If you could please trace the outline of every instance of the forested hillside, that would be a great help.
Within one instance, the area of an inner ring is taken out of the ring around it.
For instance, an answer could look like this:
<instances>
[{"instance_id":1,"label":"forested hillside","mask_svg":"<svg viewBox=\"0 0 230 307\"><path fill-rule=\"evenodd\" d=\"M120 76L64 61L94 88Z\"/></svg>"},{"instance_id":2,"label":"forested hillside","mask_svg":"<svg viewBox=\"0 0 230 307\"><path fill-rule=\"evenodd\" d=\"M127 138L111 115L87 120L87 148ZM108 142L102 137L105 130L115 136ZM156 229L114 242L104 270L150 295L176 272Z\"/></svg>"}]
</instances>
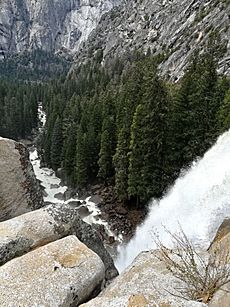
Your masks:
<instances>
[{"instance_id":1,"label":"forested hillside","mask_svg":"<svg viewBox=\"0 0 230 307\"><path fill-rule=\"evenodd\" d=\"M73 72L67 80L60 79L43 87L43 103L48 116L46 131L42 143L44 161L55 170L64 167L69 183L80 188L86 187L90 183L97 181L102 182L106 185L114 185L120 201L138 205L144 204L152 197L160 197L177 176L181 169L188 166L196 157L202 156L223 130L229 128L229 120L230 86L229 79L217 75L216 68L218 58L221 52L221 45L214 32L206 46L205 52L195 54L184 76L178 84L169 83L158 76L157 66L163 58L149 55L133 54L128 63L124 66L122 60L118 58L108 70L100 64L102 55L98 52L93 58Z\"/></svg>"},{"instance_id":2,"label":"forested hillside","mask_svg":"<svg viewBox=\"0 0 230 307\"><path fill-rule=\"evenodd\" d=\"M65 59L47 52L37 50L32 52L27 52L20 55L14 55L5 60L0 60L0 136L16 139L23 138L31 134L31 130L37 126L37 114L38 102L41 101L41 94L42 84L52 78L54 78L63 74L65 76L70 66L70 62Z\"/></svg>"},{"instance_id":3,"label":"forested hillside","mask_svg":"<svg viewBox=\"0 0 230 307\"><path fill-rule=\"evenodd\" d=\"M0 83L0 136L15 139L23 138L26 136L30 135L32 128L37 127L37 112L39 97L36 86L8 81L1 80Z\"/></svg>"},{"instance_id":4,"label":"forested hillside","mask_svg":"<svg viewBox=\"0 0 230 307\"><path fill-rule=\"evenodd\" d=\"M216 32L213 32L203 52L198 50L191 59L189 67L179 83L171 83L158 75L158 66L165 59L165 55L152 56L150 52L145 55L135 51L127 61L127 57L116 59L108 66L101 65L102 55L100 50L89 60L66 76L68 63L43 52L34 52L27 57L13 58L1 64L5 66L5 75L0 84L0 135L16 139L27 137L37 125L37 103L42 102L47 115L46 129L42 139L41 150L43 162L55 170L62 168L68 183L81 189L97 181L107 186L114 186L119 201L128 204L140 205L146 204L151 197L160 198L182 169L188 167L193 160L203 155L222 131L230 127L229 113L230 83L229 78L217 75L217 63L223 51L223 47ZM13 81L13 71L17 72L17 81ZM48 80L50 76L54 77L53 81Z\"/></svg>"}]
</instances>

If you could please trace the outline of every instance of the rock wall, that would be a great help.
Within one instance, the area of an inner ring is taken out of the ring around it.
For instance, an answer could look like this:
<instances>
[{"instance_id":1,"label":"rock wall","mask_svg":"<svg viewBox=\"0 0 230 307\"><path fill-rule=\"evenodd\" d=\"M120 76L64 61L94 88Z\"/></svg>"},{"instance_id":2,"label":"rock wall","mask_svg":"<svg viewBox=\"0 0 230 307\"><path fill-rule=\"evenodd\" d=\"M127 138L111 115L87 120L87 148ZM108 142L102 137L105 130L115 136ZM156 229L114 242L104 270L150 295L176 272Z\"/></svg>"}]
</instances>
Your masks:
<instances>
[{"instance_id":1,"label":"rock wall","mask_svg":"<svg viewBox=\"0 0 230 307\"><path fill-rule=\"evenodd\" d=\"M43 199L41 190L34 174L32 166L29 160L29 153L24 145L8 139L0 138L0 221L2 221L39 208L43 206Z\"/></svg>"},{"instance_id":2,"label":"rock wall","mask_svg":"<svg viewBox=\"0 0 230 307\"><path fill-rule=\"evenodd\" d=\"M91 34L86 43L82 45L76 55L76 65L78 65L101 48L104 56L103 63L111 61L116 57L120 57L124 54L129 55L135 50L147 52L150 50L154 54L164 53L166 57L160 68L161 73L165 76L175 80L179 79L182 75L194 50L198 47L202 47L206 42L211 31L216 31L220 33L222 42L226 48L225 52L219 63L219 72L230 75L230 28L229 24L230 9L230 5L229 1L194 0L171 0L167 1L163 0L132 0L128 1L124 1L122 5L113 9L102 17L96 29Z\"/></svg>"},{"instance_id":3,"label":"rock wall","mask_svg":"<svg viewBox=\"0 0 230 307\"><path fill-rule=\"evenodd\" d=\"M10 1L6 0L0 0L0 56L4 57L10 54L22 52L26 50L37 49L42 49L46 51L57 52L66 52L70 53L75 52L82 41L86 40L91 31L95 28L101 16L120 2L120 0L66 0L14 0Z\"/></svg>"}]
</instances>

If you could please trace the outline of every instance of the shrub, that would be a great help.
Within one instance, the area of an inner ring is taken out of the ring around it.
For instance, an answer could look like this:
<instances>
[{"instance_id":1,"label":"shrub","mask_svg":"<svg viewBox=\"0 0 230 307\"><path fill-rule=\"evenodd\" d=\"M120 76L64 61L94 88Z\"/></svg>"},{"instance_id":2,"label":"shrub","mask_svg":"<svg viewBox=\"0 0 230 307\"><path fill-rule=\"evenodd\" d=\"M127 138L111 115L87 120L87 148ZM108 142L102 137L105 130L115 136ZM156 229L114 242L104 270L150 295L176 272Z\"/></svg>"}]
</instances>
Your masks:
<instances>
[{"instance_id":1,"label":"shrub","mask_svg":"<svg viewBox=\"0 0 230 307\"><path fill-rule=\"evenodd\" d=\"M165 263L167 268L176 278L182 282L181 288L176 289L179 293L169 293L175 296L188 300L194 300L205 303L209 302L216 291L220 289L225 285L230 282L230 254L229 250L224 250L219 247L208 255L204 256L197 251L194 246L189 240L181 228L180 234L172 234L169 230L165 229L165 230L170 236L174 245L173 249L168 249L159 239L155 234L154 240L159 250L159 253L156 257Z\"/></svg>"}]
</instances>

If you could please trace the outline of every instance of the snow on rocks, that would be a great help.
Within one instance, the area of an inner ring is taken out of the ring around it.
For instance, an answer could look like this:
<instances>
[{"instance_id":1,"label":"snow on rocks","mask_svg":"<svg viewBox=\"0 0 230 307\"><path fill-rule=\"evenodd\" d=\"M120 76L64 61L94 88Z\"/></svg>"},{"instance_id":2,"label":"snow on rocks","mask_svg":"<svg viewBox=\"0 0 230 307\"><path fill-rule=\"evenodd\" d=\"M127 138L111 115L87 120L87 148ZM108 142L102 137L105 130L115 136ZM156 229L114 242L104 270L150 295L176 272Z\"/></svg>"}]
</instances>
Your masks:
<instances>
[{"instance_id":1,"label":"snow on rocks","mask_svg":"<svg viewBox=\"0 0 230 307\"><path fill-rule=\"evenodd\" d=\"M0 267L0 306L69 306L76 305L89 299L95 291L98 292L105 277L105 270L104 265L99 256L94 253L83 244L74 236L70 236L54 242L30 252L23 256L12 260L4 265Z\"/></svg>"}]
</instances>

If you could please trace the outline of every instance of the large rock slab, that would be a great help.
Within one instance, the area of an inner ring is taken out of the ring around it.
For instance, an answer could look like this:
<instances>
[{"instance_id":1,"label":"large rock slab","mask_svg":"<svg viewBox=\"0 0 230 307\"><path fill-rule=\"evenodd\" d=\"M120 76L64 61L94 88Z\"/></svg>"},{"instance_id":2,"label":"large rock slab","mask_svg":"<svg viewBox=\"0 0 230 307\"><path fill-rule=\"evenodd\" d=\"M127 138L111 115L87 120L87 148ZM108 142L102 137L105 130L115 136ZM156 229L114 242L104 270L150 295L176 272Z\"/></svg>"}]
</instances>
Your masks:
<instances>
[{"instance_id":1,"label":"large rock slab","mask_svg":"<svg viewBox=\"0 0 230 307\"><path fill-rule=\"evenodd\" d=\"M213 241L209 249L210 253L216 252L215 253L221 252L221 255L229 255L229 265L230 263L230 218L224 220L222 224L221 224ZM209 307L229 307L230 305L230 283L229 283L224 286L223 286L221 290L217 291L212 299L209 304Z\"/></svg>"},{"instance_id":2,"label":"large rock slab","mask_svg":"<svg viewBox=\"0 0 230 307\"><path fill-rule=\"evenodd\" d=\"M81 305L81 307L145 307L149 306L154 307L160 306L165 307L204 307L207 305L192 301L185 301L185 300L170 294L170 292L173 293L178 294L175 289L181 285L177 279L173 277L171 273L167 269L163 262L156 258L156 251L142 252L127 269L119 276L96 298L85 304Z\"/></svg>"},{"instance_id":3,"label":"large rock slab","mask_svg":"<svg viewBox=\"0 0 230 307\"><path fill-rule=\"evenodd\" d=\"M105 248L102 241L96 231L89 225L81 220L77 212L77 209L67 205L62 205L54 204L14 218L10 220L0 223L0 265L12 259L17 256L20 256L33 249L72 234L76 235L80 240L96 253L98 254L104 263L106 272L106 280L109 280L118 275L118 273L114 265L112 258Z\"/></svg>"},{"instance_id":4,"label":"large rock slab","mask_svg":"<svg viewBox=\"0 0 230 307\"><path fill-rule=\"evenodd\" d=\"M10 2L7 0L0 0L0 46L1 44L0 57L4 57L10 54L22 52L29 50L40 49L52 52L74 52L79 46L81 42L85 41L91 32L97 25L102 15L113 8L117 4L119 4L120 0L106 0L102 1L96 0L38 0L34 1L22 0L13 0Z\"/></svg>"},{"instance_id":5,"label":"large rock slab","mask_svg":"<svg viewBox=\"0 0 230 307\"><path fill-rule=\"evenodd\" d=\"M220 245L224 247L222 248L229 250L230 253L230 218L226 218L222 223L217 231L217 232L209 248L210 251L220 247Z\"/></svg>"},{"instance_id":6,"label":"large rock slab","mask_svg":"<svg viewBox=\"0 0 230 307\"><path fill-rule=\"evenodd\" d=\"M34 174L32 166L29 160L29 153L24 145L8 139L0 138L0 221L8 219L22 214L39 208L43 206L43 199L41 190Z\"/></svg>"},{"instance_id":7,"label":"large rock slab","mask_svg":"<svg viewBox=\"0 0 230 307\"><path fill-rule=\"evenodd\" d=\"M100 288L105 276L105 272L103 263L98 255L91 251L74 236L70 236L36 249L21 257L14 259L0 267L0 306L42 306L51 307L72 306L76 306L80 303L85 301L94 294L94 292Z\"/></svg>"}]
</instances>

